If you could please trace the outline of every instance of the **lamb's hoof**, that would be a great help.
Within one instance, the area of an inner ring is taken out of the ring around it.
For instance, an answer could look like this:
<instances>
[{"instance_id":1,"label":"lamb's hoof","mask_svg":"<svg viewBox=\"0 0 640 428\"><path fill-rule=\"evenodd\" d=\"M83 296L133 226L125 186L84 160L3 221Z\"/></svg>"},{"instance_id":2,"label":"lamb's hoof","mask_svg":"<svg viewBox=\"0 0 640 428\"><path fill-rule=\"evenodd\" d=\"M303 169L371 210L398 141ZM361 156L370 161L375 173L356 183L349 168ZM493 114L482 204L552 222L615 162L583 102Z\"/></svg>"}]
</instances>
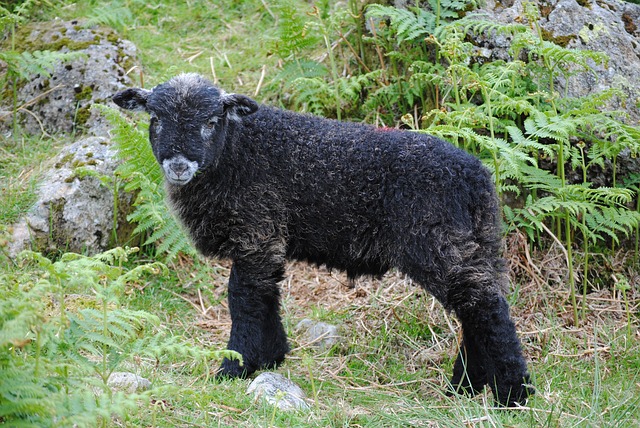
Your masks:
<instances>
[{"instance_id":1,"label":"lamb's hoof","mask_svg":"<svg viewBox=\"0 0 640 428\"><path fill-rule=\"evenodd\" d=\"M222 363L220 368L216 374L216 378L221 380L226 379L240 378L242 379L246 378L256 370L250 370L246 364L241 366L238 361L234 360L230 360L225 358Z\"/></svg>"},{"instance_id":2,"label":"lamb's hoof","mask_svg":"<svg viewBox=\"0 0 640 428\"><path fill-rule=\"evenodd\" d=\"M530 383L529 375L527 375L523 383L513 387L507 387L505 386L493 388L494 396L497 405L505 407L514 407L523 406L526 404L528 397L535 394L535 390Z\"/></svg>"}]
</instances>

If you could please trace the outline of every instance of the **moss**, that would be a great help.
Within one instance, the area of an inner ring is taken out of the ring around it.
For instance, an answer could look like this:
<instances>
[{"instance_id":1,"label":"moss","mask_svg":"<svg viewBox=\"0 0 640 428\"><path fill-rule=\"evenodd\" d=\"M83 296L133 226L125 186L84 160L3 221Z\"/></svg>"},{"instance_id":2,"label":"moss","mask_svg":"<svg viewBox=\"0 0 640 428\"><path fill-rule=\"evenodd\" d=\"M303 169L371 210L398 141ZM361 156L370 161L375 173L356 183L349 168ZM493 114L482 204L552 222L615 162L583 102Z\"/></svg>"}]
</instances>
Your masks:
<instances>
[{"instance_id":1,"label":"moss","mask_svg":"<svg viewBox=\"0 0 640 428\"><path fill-rule=\"evenodd\" d=\"M99 44L104 39L111 41L117 41L120 39L113 30L108 28L98 28L90 31L94 34L94 37L85 41L74 41L66 35L70 29L66 27L67 23L60 21L52 21L45 23L41 22L28 24L17 28L15 40L16 46L15 50L19 52L26 51L32 52L38 50L45 50L58 51L63 48L67 48L70 51L77 51L86 49L90 46ZM5 50L10 49L10 41L8 38L0 43L0 49ZM74 25L72 29L78 32L85 31L89 31L78 25Z\"/></svg>"},{"instance_id":2,"label":"moss","mask_svg":"<svg viewBox=\"0 0 640 428\"><path fill-rule=\"evenodd\" d=\"M116 63L125 70L125 72L131 69L137 65L136 61L124 52L124 50L119 47L118 48L117 58L115 60Z\"/></svg>"},{"instance_id":3,"label":"moss","mask_svg":"<svg viewBox=\"0 0 640 428\"><path fill-rule=\"evenodd\" d=\"M77 51L85 49L97 43L91 41L81 42L73 41L67 37L60 37L50 42L47 42L42 40L22 39L18 39L15 47L16 51L21 52L25 51L32 52L39 50L42 51L59 51L64 48L66 48L70 51ZM3 49L8 49L8 46L2 46Z\"/></svg>"},{"instance_id":4,"label":"moss","mask_svg":"<svg viewBox=\"0 0 640 428\"><path fill-rule=\"evenodd\" d=\"M576 0L579 5L586 8L591 9L591 4L590 0Z\"/></svg>"},{"instance_id":5,"label":"moss","mask_svg":"<svg viewBox=\"0 0 640 428\"><path fill-rule=\"evenodd\" d=\"M74 157L74 155L70 153L66 155L61 159L54 165L56 169L60 169L61 168L65 165L69 163Z\"/></svg>"},{"instance_id":6,"label":"moss","mask_svg":"<svg viewBox=\"0 0 640 428\"><path fill-rule=\"evenodd\" d=\"M75 101L89 100L92 98L93 90L90 86L85 86L80 88L80 87L76 89L74 96Z\"/></svg>"},{"instance_id":7,"label":"moss","mask_svg":"<svg viewBox=\"0 0 640 428\"><path fill-rule=\"evenodd\" d=\"M84 106L78 108L75 115L74 126L76 129L80 129L84 128L91 115L90 106Z\"/></svg>"},{"instance_id":8,"label":"moss","mask_svg":"<svg viewBox=\"0 0 640 428\"><path fill-rule=\"evenodd\" d=\"M108 41L114 45L119 43L120 39L116 33L115 32L111 32L106 35L107 42Z\"/></svg>"},{"instance_id":9,"label":"moss","mask_svg":"<svg viewBox=\"0 0 640 428\"><path fill-rule=\"evenodd\" d=\"M88 159L84 161L83 160L79 160L77 159L73 161L71 165L74 169L87 166L87 165L92 166L94 166L98 164L97 160L92 158L89 158L89 156L86 156Z\"/></svg>"},{"instance_id":10,"label":"moss","mask_svg":"<svg viewBox=\"0 0 640 428\"><path fill-rule=\"evenodd\" d=\"M624 25L625 30L630 34L633 35L637 29L637 27L632 16L631 16L627 12L623 13L622 18Z\"/></svg>"},{"instance_id":11,"label":"moss","mask_svg":"<svg viewBox=\"0 0 640 428\"><path fill-rule=\"evenodd\" d=\"M542 28L541 31L543 40L549 41L554 43L562 47L567 47L569 43L573 40L577 39L577 36L575 35L553 36L553 32Z\"/></svg>"},{"instance_id":12,"label":"moss","mask_svg":"<svg viewBox=\"0 0 640 428\"><path fill-rule=\"evenodd\" d=\"M87 48L92 45L96 45L95 41L86 41L82 42L78 41L73 41L70 39L65 37L55 41L55 42L44 45L44 50L58 51L62 49L62 48L66 48L70 51L76 51L83 50Z\"/></svg>"},{"instance_id":13,"label":"moss","mask_svg":"<svg viewBox=\"0 0 640 428\"><path fill-rule=\"evenodd\" d=\"M541 17L544 18L548 18L548 17L551 13L553 11L553 7L551 5L547 4L540 4L539 8Z\"/></svg>"}]
</instances>

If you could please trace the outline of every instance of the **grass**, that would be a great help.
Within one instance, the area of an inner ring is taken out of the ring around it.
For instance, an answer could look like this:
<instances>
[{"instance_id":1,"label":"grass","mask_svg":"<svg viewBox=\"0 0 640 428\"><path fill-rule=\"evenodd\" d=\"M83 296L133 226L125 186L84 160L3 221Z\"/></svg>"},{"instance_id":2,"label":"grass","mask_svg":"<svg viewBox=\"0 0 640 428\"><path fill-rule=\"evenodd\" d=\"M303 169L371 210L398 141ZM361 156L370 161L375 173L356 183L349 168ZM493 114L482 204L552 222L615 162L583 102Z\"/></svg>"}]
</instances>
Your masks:
<instances>
[{"instance_id":1,"label":"grass","mask_svg":"<svg viewBox=\"0 0 640 428\"><path fill-rule=\"evenodd\" d=\"M275 31L275 22L267 2L253 1L238 2L225 0L213 2L196 1L178 2L157 1L153 2L115 1L114 6L125 6L132 13L116 26L122 36L136 43L142 63L142 69L131 70L137 81L142 80L146 87L150 87L180 72L198 72L216 81L227 90L237 90L247 94L254 94L264 67L268 73L275 73L278 59L270 52ZM76 19L82 16L93 16L97 13L93 2L81 1L57 9L55 13L64 19ZM303 1L294 0L301 8L308 7Z\"/></svg>"},{"instance_id":2,"label":"grass","mask_svg":"<svg viewBox=\"0 0 640 428\"><path fill-rule=\"evenodd\" d=\"M546 426L633 426L640 422L640 344L636 328L629 336L623 314L623 301L606 290L589 294L589 319L580 329L572 326L567 292L560 287L553 291L532 288L528 283L521 288L527 297L514 305L513 312L538 391L525 408L509 411L493 407L491 394L486 392L472 399L444 394L457 346L457 323L429 296L401 275L392 273L380 280L359 280L354 288L348 288L342 274L291 263L283 287L283 312L294 351L277 371L289 377L307 392L312 409L307 413L286 413L278 411L245 395L248 380L215 381L185 360L174 361L155 368L152 361L141 362L142 372L157 384L181 385L179 392L157 398L159 403L127 420L129 426L343 426L398 426L456 427L463 426L531 427ZM215 264L183 261L182 265L173 265L169 278L155 279L130 293L127 305L132 308L149 310L162 317L163 328L184 334L195 342L216 348L224 346L231 325L224 299L226 267ZM303 317L319 318L342 325L344 335L342 343L323 353L305 344L291 328Z\"/></svg>"},{"instance_id":3,"label":"grass","mask_svg":"<svg viewBox=\"0 0 640 428\"><path fill-rule=\"evenodd\" d=\"M61 143L56 139L22 136L18 141L8 138L0 141L0 192L1 196L0 211L0 231L17 220L31 205L35 200L38 180L44 163L56 153Z\"/></svg>"},{"instance_id":4,"label":"grass","mask_svg":"<svg viewBox=\"0 0 640 428\"><path fill-rule=\"evenodd\" d=\"M290 377L307 392L312 409L306 413L283 413L245 394L249 380L215 381L210 375L219 362L202 367L183 357L161 361L141 359L134 362L141 374L166 390L123 420L111 419L110 426L205 427L219 426L402 427L545 427L640 426L640 336L638 332L639 269L616 255L595 260L593 268L611 269L606 263L616 263L633 286L627 291L628 311L621 293L605 286L594 287L587 296L587 317L580 327L573 326L562 256L557 250L523 256L526 252L516 239L508 239L508 253L512 277L512 311L538 392L524 408L509 411L494 407L489 391L472 398L445 395L459 339L457 321L443 310L438 303L399 274L391 273L380 280L361 279L351 289L343 274L291 263L282 286L284 322L294 349L278 372ZM170 2L158 0L150 2L124 1L113 3L128 8L132 14L117 25L121 33L139 47L143 68L131 71L147 88L181 71L196 71L218 80L225 89L251 95L262 101L278 102L277 85L270 84L277 72L278 57L271 54L277 21L271 14L274 3L267 1ZM224 348L231 327L226 300L227 262L179 259L170 266L170 276L153 278L127 290L126 307L152 312L160 318L162 330L187 337L191 342L215 349ZM39 170L60 144L57 140L24 138L17 143L3 141L0 165L0 230L7 229L32 202ZM302 341L292 329L304 317L341 325L344 337L339 345L322 353ZM95 2L78 1L43 12L43 18L57 16L70 20L95 13ZM17 278L21 272L2 258L2 268ZM307 2L294 1L301 10L310 10Z\"/></svg>"}]
</instances>

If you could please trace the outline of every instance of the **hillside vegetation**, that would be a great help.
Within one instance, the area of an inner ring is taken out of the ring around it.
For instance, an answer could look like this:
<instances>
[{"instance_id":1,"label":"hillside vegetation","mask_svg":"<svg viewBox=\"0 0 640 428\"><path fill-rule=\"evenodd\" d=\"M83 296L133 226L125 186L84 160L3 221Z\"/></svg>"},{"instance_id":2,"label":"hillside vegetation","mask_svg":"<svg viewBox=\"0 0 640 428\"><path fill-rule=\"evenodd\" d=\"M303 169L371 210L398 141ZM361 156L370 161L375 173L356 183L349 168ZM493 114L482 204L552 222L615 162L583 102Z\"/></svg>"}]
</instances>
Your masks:
<instances>
[{"instance_id":1,"label":"hillside vegetation","mask_svg":"<svg viewBox=\"0 0 640 428\"><path fill-rule=\"evenodd\" d=\"M268 104L318 115L434 134L478 156L491 171L504 206L505 250L511 277L510 304L537 391L525 407L509 411L494 407L489 390L473 398L445 394L459 341L457 321L430 296L395 271L379 279L363 278L352 284L340 273L293 262L282 285L283 316L293 350L278 371L299 384L309 397L311 411L286 413L246 395L247 380L215 380L214 373L223 356L230 325L226 299L227 261L199 258L163 203L161 178L147 142L146 117L125 115L108 106L97 107L113 126L113 139L126 159L119 171L123 187L139 195L130 219L136 222L140 248L119 247L98 255L24 253L15 259L8 256L5 239L16 219L30 207L43 165L71 137L23 134L15 123L13 135L0 137L0 414L2 426L248 426L592 427L640 425L640 366L639 177L618 173L619 154L637 155L640 130L628 123L623 112L602 110L604 104L623 95L613 89L574 99L557 92L558 79L569 79L607 61L606 53L568 49L546 39L539 26L540 12L535 4L526 4L519 21L506 25L487 21L471 13L478 5L472 0L432 0L404 9L361 1L244 0L171 2L167 0L65 1L0 1L0 27L7 41L21 26L58 17L111 27L138 47L142 65L128 70L140 85L149 88L180 72L199 72L229 91L242 93ZM0 95L10 101L17 81L65 59L54 53L30 53L8 50L0 52ZM340 325L344 341L322 353L294 333L294 326L304 317ZM511 40L511 61L480 62L472 42L475 37L499 34ZM152 381L150 390L134 393L114 392L106 385L110 373L129 370Z\"/></svg>"}]
</instances>

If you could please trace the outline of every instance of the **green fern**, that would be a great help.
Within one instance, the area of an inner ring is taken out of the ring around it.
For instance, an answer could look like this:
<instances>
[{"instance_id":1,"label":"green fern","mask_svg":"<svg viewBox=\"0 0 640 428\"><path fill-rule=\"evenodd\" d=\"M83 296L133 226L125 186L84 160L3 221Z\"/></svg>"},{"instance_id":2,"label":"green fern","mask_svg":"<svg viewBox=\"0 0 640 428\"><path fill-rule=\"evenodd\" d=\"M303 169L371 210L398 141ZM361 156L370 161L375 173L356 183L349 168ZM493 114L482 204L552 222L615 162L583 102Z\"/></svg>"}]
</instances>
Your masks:
<instances>
[{"instance_id":1,"label":"green fern","mask_svg":"<svg viewBox=\"0 0 640 428\"><path fill-rule=\"evenodd\" d=\"M325 66L315 61L306 59L295 59L285 63L282 68L273 79L273 83L289 85L292 82L299 78L324 78L328 76L329 72Z\"/></svg>"},{"instance_id":2,"label":"green fern","mask_svg":"<svg viewBox=\"0 0 640 428\"><path fill-rule=\"evenodd\" d=\"M0 417L4 423L13 426L57 426L62 419L71 425L95 425L98 420L109 420L112 413L121 414L140 404L139 400L149 395L104 394L96 399L95 389L106 390L104 382L115 365L105 371L100 362L107 349L123 350L126 343L138 340L139 335L147 335L158 319L149 314L107 307L107 295L110 306L118 302L110 288L126 269L119 266L133 250L116 249L109 254L93 257L87 257L75 254L65 254L55 263L35 252L23 252L20 258L25 262L19 275L6 273L0 282L5 298L0 301L0 369L3 374L0 378ZM85 291L95 290L97 301L103 301L107 316L105 325L105 313L94 309L69 310L64 306L65 293L80 287ZM106 358L114 362L122 360L126 355L111 351ZM58 307L51 308L51 295L56 296ZM101 382L93 376L100 373ZM113 261L115 265L102 260Z\"/></svg>"},{"instance_id":3,"label":"green fern","mask_svg":"<svg viewBox=\"0 0 640 428\"><path fill-rule=\"evenodd\" d=\"M119 29L125 28L127 24L131 22L133 15L130 9L125 5L118 1L105 5L98 5L93 8L92 9L91 13L83 24L86 27L90 27L96 25L103 25Z\"/></svg>"},{"instance_id":4,"label":"green fern","mask_svg":"<svg viewBox=\"0 0 640 428\"><path fill-rule=\"evenodd\" d=\"M152 357L158 364L181 363L208 375L211 360L224 358L242 359L236 352L203 348L182 337L172 335L160 326L159 318L147 312L127 309L121 306L121 300L135 283L148 280L149 275L167 274L167 268L160 263L140 264L129 270L128 259L138 250L131 248L115 248L104 253L89 257L72 253L63 254L57 261L52 261L37 253L28 251L20 254L20 269L0 274L0 291L4 295L0 302L0 420L6 426L90 426L105 425L115 415L124 416L148 402L153 394L157 394L162 386L137 394L111 391L107 385L108 376L125 362L132 363L146 357ZM70 306L68 295L78 293L86 299L84 306Z\"/></svg>"},{"instance_id":5,"label":"green fern","mask_svg":"<svg viewBox=\"0 0 640 428\"><path fill-rule=\"evenodd\" d=\"M385 6L377 4L372 4L367 7L366 15L367 19L375 18L380 19L388 19L390 22L390 29L393 34L397 36L399 42L412 41L420 39L432 34L436 27L436 15L431 12L421 8L400 9L390 6Z\"/></svg>"},{"instance_id":6,"label":"green fern","mask_svg":"<svg viewBox=\"0 0 640 428\"><path fill-rule=\"evenodd\" d=\"M6 70L7 74L5 78L9 79L12 75L20 79L28 79L38 74L49 78L55 67L60 63L79 58L83 55L81 52L66 52L41 51L27 52L5 51L0 53L0 59L6 63Z\"/></svg>"},{"instance_id":7,"label":"green fern","mask_svg":"<svg viewBox=\"0 0 640 428\"><path fill-rule=\"evenodd\" d=\"M318 44L320 40L318 33L313 31L311 22L290 2L284 1L278 1L273 7L274 13L276 13L279 21L277 37L272 45L274 52L280 57L288 61L296 58L302 51Z\"/></svg>"},{"instance_id":8,"label":"green fern","mask_svg":"<svg viewBox=\"0 0 640 428\"><path fill-rule=\"evenodd\" d=\"M40 2L37 0L27 0L14 6L13 11L11 11L0 5L0 32L4 33L7 27L14 27L27 21L27 17L31 10Z\"/></svg>"},{"instance_id":9,"label":"green fern","mask_svg":"<svg viewBox=\"0 0 640 428\"><path fill-rule=\"evenodd\" d=\"M119 111L105 106L96 106L113 126L112 135L123 163L115 171L125 183L125 190L137 193L133 211L127 216L128 220L137 224L134 233L146 236L145 245L154 245L158 254L162 254L166 260L171 260L181 253L196 256L196 252L187 236L166 207L164 193L162 185L163 177L161 170L154 156L148 141L148 124L135 125Z\"/></svg>"},{"instance_id":10,"label":"green fern","mask_svg":"<svg viewBox=\"0 0 640 428\"><path fill-rule=\"evenodd\" d=\"M387 124L401 123L447 140L479 156L492 173L499 193L511 192L518 200L518 208L505 207L505 215L512 228L525 230L533 244L543 246L549 241L541 238L542 226L564 245L568 255L571 296L577 323L573 270L573 239L582 237L584 255L606 242L617 242L639 229L637 211L628 207L634 194L617 175L617 157L625 150L634 155L640 151L640 130L623 123L624 117L619 111L603 111L602 106L611 101L624 101L622 92L611 90L579 98L561 97L555 87L561 81L566 89L570 80L580 73L594 74L593 66L607 64L606 54L561 47L543 39L539 23L540 15L535 4L524 4L524 23L504 24L484 19L478 14L457 19L467 2L430 0L428 8L401 9L374 4L367 7L365 18L378 20L370 37L362 38L374 53L376 74L365 72L368 78L358 83L357 76L315 75L296 79L292 98L300 109L323 115L335 115L335 110L351 111L350 116L371 119ZM502 34L510 40L509 53L514 60L489 62L475 57L477 50L469 41L468 34ZM590 169L613 165L612 187L594 188L588 181ZM354 58L345 55L343 69L349 70ZM572 182L577 173L582 176L581 184ZM355 57L359 65L372 60ZM554 173L540 169L540 165L553 168ZM588 275L586 256L583 274Z\"/></svg>"}]
</instances>

